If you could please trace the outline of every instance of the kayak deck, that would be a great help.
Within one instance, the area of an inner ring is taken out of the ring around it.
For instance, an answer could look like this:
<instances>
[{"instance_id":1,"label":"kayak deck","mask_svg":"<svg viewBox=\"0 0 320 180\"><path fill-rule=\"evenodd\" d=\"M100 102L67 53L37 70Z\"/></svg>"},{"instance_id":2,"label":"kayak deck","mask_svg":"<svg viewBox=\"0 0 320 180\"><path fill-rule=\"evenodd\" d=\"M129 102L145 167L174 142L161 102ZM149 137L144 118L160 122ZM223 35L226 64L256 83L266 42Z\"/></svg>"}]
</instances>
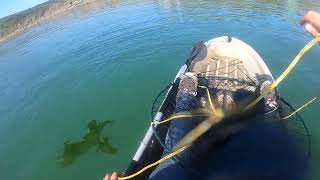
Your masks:
<instances>
[{"instance_id":1,"label":"kayak deck","mask_svg":"<svg viewBox=\"0 0 320 180\"><path fill-rule=\"evenodd\" d=\"M206 77L210 81L209 84L210 88L221 89L232 91L236 91L240 89L245 89L249 91L254 91L257 85L261 82L268 80L273 81L273 77L270 71L264 62L261 58L250 46L243 42L235 38L231 37L224 36L217 38L211 40L206 43L206 47L201 50L189 67L189 71L196 73L199 76Z\"/></svg>"}]
</instances>

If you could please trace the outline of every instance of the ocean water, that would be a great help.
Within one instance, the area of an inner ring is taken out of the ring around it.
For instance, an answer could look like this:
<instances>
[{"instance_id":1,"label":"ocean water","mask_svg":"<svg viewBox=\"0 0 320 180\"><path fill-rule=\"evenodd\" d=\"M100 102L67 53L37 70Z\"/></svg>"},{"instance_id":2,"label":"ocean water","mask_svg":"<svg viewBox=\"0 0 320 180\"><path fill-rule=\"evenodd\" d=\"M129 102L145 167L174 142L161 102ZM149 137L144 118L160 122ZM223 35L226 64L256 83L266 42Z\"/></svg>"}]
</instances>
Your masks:
<instances>
[{"instance_id":1,"label":"ocean water","mask_svg":"<svg viewBox=\"0 0 320 180\"><path fill-rule=\"evenodd\" d=\"M149 1L144 0L126 2L114 1L72 12L46 22L21 34L0 46L0 179L75 179L79 180L92 179L101 179L105 173L116 170L121 171L125 170L145 133L150 121L150 112L153 98L173 79L194 43L201 40L205 41L223 35L231 35L244 41L256 49L276 77L281 73L299 51L311 38L298 23L301 17L308 9L320 10L320 3L315 0L295 0L273 1L262 0L228 1ZM319 95L320 85L320 46L315 46L298 65L290 76L279 87L281 93L293 106L298 107L309 99ZM312 146L306 179L315 180L320 178L319 168L320 164L320 117L319 113L320 105L319 101L301 112L311 133Z\"/></svg>"}]
</instances>

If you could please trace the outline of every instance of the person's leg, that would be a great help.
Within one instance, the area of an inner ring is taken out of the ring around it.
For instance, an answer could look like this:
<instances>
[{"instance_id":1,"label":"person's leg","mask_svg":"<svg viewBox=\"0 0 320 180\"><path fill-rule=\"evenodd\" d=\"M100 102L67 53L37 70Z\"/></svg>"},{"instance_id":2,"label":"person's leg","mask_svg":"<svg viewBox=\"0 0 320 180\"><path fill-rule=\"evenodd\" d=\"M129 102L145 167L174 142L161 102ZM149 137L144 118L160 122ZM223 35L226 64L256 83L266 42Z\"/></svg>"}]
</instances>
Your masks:
<instances>
[{"instance_id":1,"label":"person's leg","mask_svg":"<svg viewBox=\"0 0 320 180\"><path fill-rule=\"evenodd\" d=\"M175 145L191 130L200 122L197 118L190 117L192 118L185 118L177 120L172 121L166 137L166 146L168 147L169 151L172 151ZM185 93L179 93L176 99L176 113L180 113L189 111L193 111L197 109L198 107L198 100L195 96Z\"/></svg>"},{"instance_id":2,"label":"person's leg","mask_svg":"<svg viewBox=\"0 0 320 180\"><path fill-rule=\"evenodd\" d=\"M193 153L193 147L190 148L181 153L176 159L170 159L158 165L158 166L153 172L150 177L150 179L162 179L168 176L168 172L170 175L170 177L187 177L188 171L192 169L192 162L198 157ZM176 106L175 110L177 114L178 113L189 111L193 111L199 108L199 101L196 95L197 83L197 79L192 75L182 76L179 86L179 90L177 94L176 101ZM190 131L200 122L199 118L183 118L185 119L173 120L167 133L165 144L168 149L164 151L164 155L169 154L173 149L176 144Z\"/></svg>"}]
</instances>

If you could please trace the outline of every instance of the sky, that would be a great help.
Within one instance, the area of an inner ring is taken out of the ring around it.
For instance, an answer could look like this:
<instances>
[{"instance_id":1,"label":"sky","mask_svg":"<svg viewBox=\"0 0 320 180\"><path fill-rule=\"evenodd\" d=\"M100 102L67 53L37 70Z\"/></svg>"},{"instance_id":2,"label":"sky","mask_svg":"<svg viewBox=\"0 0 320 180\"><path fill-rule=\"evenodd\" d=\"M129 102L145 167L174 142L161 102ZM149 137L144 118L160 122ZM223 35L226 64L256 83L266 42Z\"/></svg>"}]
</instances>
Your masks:
<instances>
[{"instance_id":1,"label":"sky","mask_svg":"<svg viewBox=\"0 0 320 180\"><path fill-rule=\"evenodd\" d=\"M48 0L0 0L0 18L16 13L24 10L35 6Z\"/></svg>"}]
</instances>

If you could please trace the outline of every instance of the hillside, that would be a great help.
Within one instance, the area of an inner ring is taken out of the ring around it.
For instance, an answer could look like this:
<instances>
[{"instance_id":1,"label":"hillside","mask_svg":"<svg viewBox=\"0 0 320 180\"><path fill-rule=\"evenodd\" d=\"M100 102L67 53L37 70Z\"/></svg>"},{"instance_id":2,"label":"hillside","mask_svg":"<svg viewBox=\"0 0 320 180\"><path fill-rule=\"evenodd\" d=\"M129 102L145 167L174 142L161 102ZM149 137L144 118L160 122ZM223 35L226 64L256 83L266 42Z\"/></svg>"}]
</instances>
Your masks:
<instances>
[{"instance_id":1,"label":"hillside","mask_svg":"<svg viewBox=\"0 0 320 180\"><path fill-rule=\"evenodd\" d=\"M59 13L85 4L93 1L95 0L50 0L46 2L18 13L0 19L0 42L5 40L17 34L18 33L23 31L41 22L49 17Z\"/></svg>"}]
</instances>

